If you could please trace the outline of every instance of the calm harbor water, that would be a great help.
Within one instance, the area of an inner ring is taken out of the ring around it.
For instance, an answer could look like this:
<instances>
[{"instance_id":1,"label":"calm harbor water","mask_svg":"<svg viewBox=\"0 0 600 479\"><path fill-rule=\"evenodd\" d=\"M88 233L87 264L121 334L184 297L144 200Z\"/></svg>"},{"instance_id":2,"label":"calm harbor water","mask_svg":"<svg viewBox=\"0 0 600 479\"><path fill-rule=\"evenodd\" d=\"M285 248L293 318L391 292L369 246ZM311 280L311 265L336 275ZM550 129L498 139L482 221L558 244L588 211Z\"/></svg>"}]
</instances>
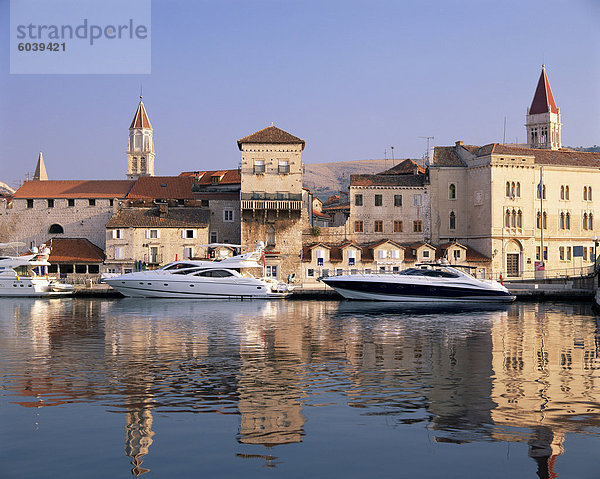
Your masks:
<instances>
[{"instance_id":1,"label":"calm harbor water","mask_svg":"<svg viewBox=\"0 0 600 479\"><path fill-rule=\"evenodd\" d=\"M181 477L233 477L458 478L467 477L508 478L595 478L600 476L600 334L596 315L588 304L544 303L519 303L496 311L414 310L376 303L315 301L245 302L205 302L160 300L0 299L0 478L58 478Z\"/></svg>"}]
</instances>

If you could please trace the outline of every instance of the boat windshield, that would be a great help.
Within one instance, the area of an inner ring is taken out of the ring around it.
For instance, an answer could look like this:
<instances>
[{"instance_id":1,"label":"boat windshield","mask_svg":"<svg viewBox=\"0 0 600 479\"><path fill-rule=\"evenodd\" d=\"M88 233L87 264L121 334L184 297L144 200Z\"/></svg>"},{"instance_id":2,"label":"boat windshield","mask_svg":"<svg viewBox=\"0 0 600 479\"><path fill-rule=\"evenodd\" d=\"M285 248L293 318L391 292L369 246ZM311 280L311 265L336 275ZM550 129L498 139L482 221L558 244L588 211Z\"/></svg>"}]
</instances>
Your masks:
<instances>
[{"instance_id":1,"label":"boat windshield","mask_svg":"<svg viewBox=\"0 0 600 479\"><path fill-rule=\"evenodd\" d=\"M235 275L231 272L227 270L214 270L210 269L212 270L207 270L201 271L195 274L195 276L204 277L206 277L221 278L234 276Z\"/></svg>"},{"instance_id":2,"label":"boat windshield","mask_svg":"<svg viewBox=\"0 0 600 479\"><path fill-rule=\"evenodd\" d=\"M418 276L433 277L448 278L458 278L460 274L444 269L446 268L434 269L409 268L405 270L397 273L401 275Z\"/></svg>"},{"instance_id":3,"label":"boat windshield","mask_svg":"<svg viewBox=\"0 0 600 479\"><path fill-rule=\"evenodd\" d=\"M167 271L168 270L176 270L196 267L197 265L189 263L172 263L167 265L160 269Z\"/></svg>"}]
</instances>

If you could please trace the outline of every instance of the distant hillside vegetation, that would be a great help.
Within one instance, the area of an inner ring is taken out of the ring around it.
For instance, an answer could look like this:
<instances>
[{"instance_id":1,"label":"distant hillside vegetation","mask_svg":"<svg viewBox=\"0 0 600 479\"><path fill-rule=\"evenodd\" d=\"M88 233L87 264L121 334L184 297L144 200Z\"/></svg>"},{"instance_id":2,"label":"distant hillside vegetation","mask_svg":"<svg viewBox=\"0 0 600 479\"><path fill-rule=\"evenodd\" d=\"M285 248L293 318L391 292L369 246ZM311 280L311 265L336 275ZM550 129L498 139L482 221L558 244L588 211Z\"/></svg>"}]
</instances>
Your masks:
<instances>
[{"instance_id":1,"label":"distant hillside vegetation","mask_svg":"<svg viewBox=\"0 0 600 479\"><path fill-rule=\"evenodd\" d=\"M375 159L373 160L362 160L338 162L305 164L305 169L303 182L303 186L311 190L313 194L323 200L325 200L330 196L337 193L341 190L347 190L349 187L350 174L373 174L381 172L394 166L403 160L391 160Z\"/></svg>"}]
</instances>

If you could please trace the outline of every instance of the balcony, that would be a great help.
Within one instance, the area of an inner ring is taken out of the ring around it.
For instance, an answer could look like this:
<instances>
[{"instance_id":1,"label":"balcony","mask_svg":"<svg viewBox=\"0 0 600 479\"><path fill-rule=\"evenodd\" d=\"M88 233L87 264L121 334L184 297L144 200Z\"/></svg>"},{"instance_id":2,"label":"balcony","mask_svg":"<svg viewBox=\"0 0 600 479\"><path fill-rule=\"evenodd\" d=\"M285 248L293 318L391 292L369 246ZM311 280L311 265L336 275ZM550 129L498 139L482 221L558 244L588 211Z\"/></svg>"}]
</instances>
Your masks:
<instances>
[{"instance_id":1,"label":"balcony","mask_svg":"<svg viewBox=\"0 0 600 479\"><path fill-rule=\"evenodd\" d=\"M281 210L300 211L302 208L302 194L280 193L241 193L241 206L242 210Z\"/></svg>"}]
</instances>

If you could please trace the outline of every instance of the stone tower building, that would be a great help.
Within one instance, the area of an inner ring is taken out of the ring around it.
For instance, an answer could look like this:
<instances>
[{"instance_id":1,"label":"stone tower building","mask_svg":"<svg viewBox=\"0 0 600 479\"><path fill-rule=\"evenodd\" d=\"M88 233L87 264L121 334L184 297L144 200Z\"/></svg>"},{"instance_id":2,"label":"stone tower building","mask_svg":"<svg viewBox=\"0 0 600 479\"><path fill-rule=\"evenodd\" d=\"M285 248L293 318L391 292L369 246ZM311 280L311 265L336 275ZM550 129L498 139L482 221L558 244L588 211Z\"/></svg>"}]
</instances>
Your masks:
<instances>
[{"instance_id":1,"label":"stone tower building","mask_svg":"<svg viewBox=\"0 0 600 479\"><path fill-rule=\"evenodd\" d=\"M527 112L526 121L528 144L529 148L540 148L556 150L561 149L561 133L560 110L556 105L547 77L544 64L542 70L534 96L532 103Z\"/></svg>"},{"instance_id":2,"label":"stone tower building","mask_svg":"<svg viewBox=\"0 0 600 479\"><path fill-rule=\"evenodd\" d=\"M295 273L298 278L300 274L300 260L302 252L302 222L308 218L303 218L302 197L302 179L303 173L302 152L305 146L305 141L274 126L270 126L237 141L238 146L242 153L241 164L241 243L251 249L257 242L262 241L266 244L265 262L267 275L285 280L288 274Z\"/></svg>"},{"instance_id":3,"label":"stone tower building","mask_svg":"<svg viewBox=\"0 0 600 479\"><path fill-rule=\"evenodd\" d=\"M154 176L154 160L155 156L153 138L153 130L140 95L140 101L129 129L129 136L127 152L127 179L136 179L142 176Z\"/></svg>"}]
</instances>

